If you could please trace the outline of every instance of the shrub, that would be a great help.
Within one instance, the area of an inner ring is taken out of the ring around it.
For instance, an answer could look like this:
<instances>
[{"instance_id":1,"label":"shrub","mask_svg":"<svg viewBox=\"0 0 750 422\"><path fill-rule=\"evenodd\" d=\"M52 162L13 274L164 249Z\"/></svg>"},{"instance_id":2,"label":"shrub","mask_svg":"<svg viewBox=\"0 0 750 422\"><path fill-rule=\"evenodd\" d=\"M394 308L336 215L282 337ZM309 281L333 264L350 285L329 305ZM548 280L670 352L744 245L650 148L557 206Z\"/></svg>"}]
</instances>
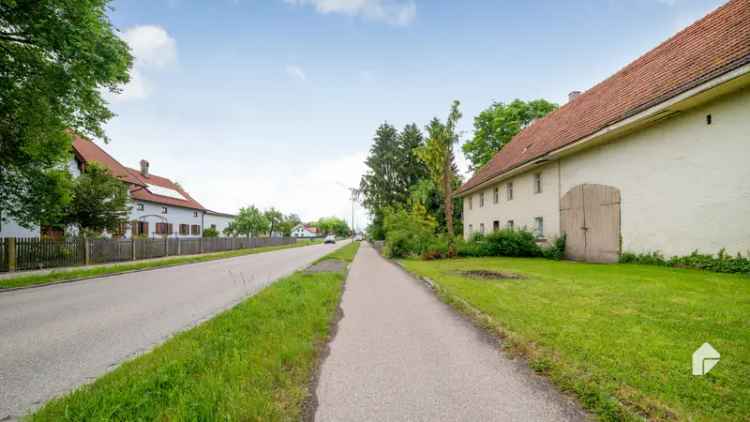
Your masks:
<instances>
[{"instance_id":1,"label":"shrub","mask_svg":"<svg viewBox=\"0 0 750 422\"><path fill-rule=\"evenodd\" d=\"M741 273L750 274L750 252L747 257L743 256L739 253L735 256L728 255L725 249L721 249L717 255L705 254L699 253L697 250L686 256L676 256L666 259L659 251L636 254L638 253L626 252L622 253L619 262L626 263L666 266L682 268L690 268L723 273Z\"/></svg>"},{"instance_id":2,"label":"shrub","mask_svg":"<svg viewBox=\"0 0 750 422\"><path fill-rule=\"evenodd\" d=\"M384 219L385 241L384 254L389 257L404 257L414 255L421 255L427 248L434 238L435 229L437 224L433 218L428 215L425 208L418 204L410 211L402 209L395 210L391 209L386 210Z\"/></svg>"},{"instance_id":3,"label":"shrub","mask_svg":"<svg viewBox=\"0 0 750 422\"><path fill-rule=\"evenodd\" d=\"M437 237L432 240L426 247L422 252L422 259L427 260L450 258L454 256L454 252L455 250L450 247L450 243L448 239L444 237Z\"/></svg>"},{"instance_id":4,"label":"shrub","mask_svg":"<svg viewBox=\"0 0 750 422\"><path fill-rule=\"evenodd\" d=\"M521 257L535 257L542 256L542 250L536 243L535 236L530 232L526 230L519 230L505 229L483 236L472 236L471 240L467 242L460 242L457 246L457 252L459 256L471 257L494 256Z\"/></svg>"},{"instance_id":5,"label":"shrub","mask_svg":"<svg viewBox=\"0 0 750 422\"><path fill-rule=\"evenodd\" d=\"M211 238L218 237L219 234L217 229L210 227L203 230L203 237L206 238Z\"/></svg>"},{"instance_id":6,"label":"shrub","mask_svg":"<svg viewBox=\"0 0 750 422\"><path fill-rule=\"evenodd\" d=\"M545 258L553 260L560 260L564 257L565 253L566 241L566 235L563 233L560 237L556 238L549 247L543 248L542 253Z\"/></svg>"}]
</instances>

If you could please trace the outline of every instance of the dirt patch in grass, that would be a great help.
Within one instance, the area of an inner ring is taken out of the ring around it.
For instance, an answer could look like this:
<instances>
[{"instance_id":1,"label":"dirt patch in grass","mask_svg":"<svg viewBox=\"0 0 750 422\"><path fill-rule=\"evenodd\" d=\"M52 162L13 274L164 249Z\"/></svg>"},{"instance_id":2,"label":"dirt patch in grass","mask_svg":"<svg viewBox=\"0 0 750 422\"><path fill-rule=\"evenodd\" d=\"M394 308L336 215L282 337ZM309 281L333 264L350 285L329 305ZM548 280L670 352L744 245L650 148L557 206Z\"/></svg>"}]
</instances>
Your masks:
<instances>
[{"instance_id":1,"label":"dirt patch in grass","mask_svg":"<svg viewBox=\"0 0 750 422\"><path fill-rule=\"evenodd\" d=\"M513 273L507 272L500 272L485 270L469 270L465 271L460 271L455 273L455 274L470 278L484 280L488 281L497 280L518 280L525 279L525 277L521 275Z\"/></svg>"},{"instance_id":2,"label":"dirt patch in grass","mask_svg":"<svg viewBox=\"0 0 750 422\"><path fill-rule=\"evenodd\" d=\"M327 259L322 261L321 261L314 264L304 270L305 273L310 274L318 273L323 272L344 272L347 266L347 262L341 260L333 259Z\"/></svg>"}]
</instances>

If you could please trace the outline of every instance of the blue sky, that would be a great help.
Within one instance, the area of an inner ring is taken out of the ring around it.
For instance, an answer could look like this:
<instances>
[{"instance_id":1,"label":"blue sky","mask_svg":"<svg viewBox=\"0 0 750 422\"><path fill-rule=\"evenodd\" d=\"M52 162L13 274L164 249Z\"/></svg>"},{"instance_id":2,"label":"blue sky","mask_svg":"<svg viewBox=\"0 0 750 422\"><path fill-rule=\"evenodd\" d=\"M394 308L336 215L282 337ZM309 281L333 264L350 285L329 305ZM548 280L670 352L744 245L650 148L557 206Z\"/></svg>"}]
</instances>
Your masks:
<instances>
[{"instance_id":1,"label":"blue sky","mask_svg":"<svg viewBox=\"0 0 750 422\"><path fill-rule=\"evenodd\" d=\"M311 220L328 214L350 219L351 207L344 185L357 185L375 128L385 120L398 126L413 122L423 126L432 116L444 117L453 98L462 101L464 139L470 138L473 116L496 100L545 98L563 104L571 90L586 90L722 3L716 0L542 1L354 0L155 0L151 1L115 0L111 20L131 46L136 57L132 81L121 95L108 97L117 116L106 126L112 142L104 147L126 165L135 166L142 157L150 160L152 172L177 180L206 207L230 213L245 205L274 206ZM364 225L364 213L358 209L358 221Z\"/></svg>"}]
</instances>

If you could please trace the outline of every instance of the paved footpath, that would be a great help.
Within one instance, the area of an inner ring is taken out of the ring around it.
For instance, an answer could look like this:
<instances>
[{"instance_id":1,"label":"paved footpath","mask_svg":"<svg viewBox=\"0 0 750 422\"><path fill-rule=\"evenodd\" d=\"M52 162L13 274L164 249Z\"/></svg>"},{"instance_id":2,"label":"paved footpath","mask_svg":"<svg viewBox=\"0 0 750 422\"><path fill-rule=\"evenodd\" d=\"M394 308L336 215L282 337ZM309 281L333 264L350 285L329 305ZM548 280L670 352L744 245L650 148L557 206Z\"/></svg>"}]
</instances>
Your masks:
<instances>
[{"instance_id":1,"label":"paved footpath","mask_svg":"<svg viewBox=\"0 0 750 422\"><path fill-rule=\"evenodd\" d=\"M323 363L316 393L318 401L316 421L571 421L586 419L585 414L573 403L554 389L543 379L533 374L523 362L507 358L499 349L497 342L476 328L436 298L430 290L398 267L380 257L374 249L363 242L350 270L342 302L343 316L331 346L330 354Z\"/></svg>"},{"instance_id":2,"label":"paved footpath","mask_svg":"<svg viewBox=\"0 0 750 422\"><path fill-rule=\"evenodd\" d=\"M96 378L125 359L151 348L176 332L208 318L253 294L269 283L306 265L346 243L334 245L316 245L147 271L37 288L0 293L0 420L21 416L50 398Z\"/></svg>"}]
</instances>

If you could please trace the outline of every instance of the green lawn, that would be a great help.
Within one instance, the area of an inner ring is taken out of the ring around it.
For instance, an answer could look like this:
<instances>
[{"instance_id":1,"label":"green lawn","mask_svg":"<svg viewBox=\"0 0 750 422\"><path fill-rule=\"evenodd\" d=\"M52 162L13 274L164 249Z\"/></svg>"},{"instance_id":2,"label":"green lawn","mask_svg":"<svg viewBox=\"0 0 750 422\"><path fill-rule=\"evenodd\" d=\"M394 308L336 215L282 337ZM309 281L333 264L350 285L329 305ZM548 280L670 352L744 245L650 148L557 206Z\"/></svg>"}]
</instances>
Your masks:
<instances>
[{"instance_id":1,"label":"green lawn","mask_svg":"<svg viewBox=\"0 0 750 422\"><path fill-rule=\"evenodd\" d=\"M473 316L476 320L506 336L509 350L527 356L532 368L547 374L562 390L574 392L583 404L606 420L632 419L639 415L658 420L750 420L750 277L689 270L635 265L600 265L538 259L478 258L435 261L402 260L406 269L434 280L443 299ZM721 361L708 375L700 377L691 375L691 354L705 342L710 342L721 354ZM520 274L526 279L487 280L464 277L460 271L487 270Z\"/></svg>"},{"instance_id":2,"label":"green lawn","mask_svg":"<svg viewBox=\"0 0 750 422\"><path fill-rule=\"evenodd\" d=\"M60 269L47 274L27 275L21 275L11 278L0 279L0 292L3 289L47 284L62 281L96 277L116 273L138 270L151 269L170 266L203 262L265 252L298 247L308 246L320 242L299 241L294 244L235 250L223 252L163 259L145 260L126 263L75 269Z\"/></svg>"},{"instance_id":3,"label":"green lawn","mask_svg":"<svg viewBox=\"0 0 750 422\"><path fill-rule=\"evenodd\" d=\"M36 421L141 420L264 420L299 420L303 412L303 406L310 393L310 381L322 346L326 341L340 300L345 274L337 272L306 274L298 272L273 284L251 298L201 325L180 334L148 353L126 363L93 383L65 396L50 402L27 419Z\"/></svg>"}]
</instances>

